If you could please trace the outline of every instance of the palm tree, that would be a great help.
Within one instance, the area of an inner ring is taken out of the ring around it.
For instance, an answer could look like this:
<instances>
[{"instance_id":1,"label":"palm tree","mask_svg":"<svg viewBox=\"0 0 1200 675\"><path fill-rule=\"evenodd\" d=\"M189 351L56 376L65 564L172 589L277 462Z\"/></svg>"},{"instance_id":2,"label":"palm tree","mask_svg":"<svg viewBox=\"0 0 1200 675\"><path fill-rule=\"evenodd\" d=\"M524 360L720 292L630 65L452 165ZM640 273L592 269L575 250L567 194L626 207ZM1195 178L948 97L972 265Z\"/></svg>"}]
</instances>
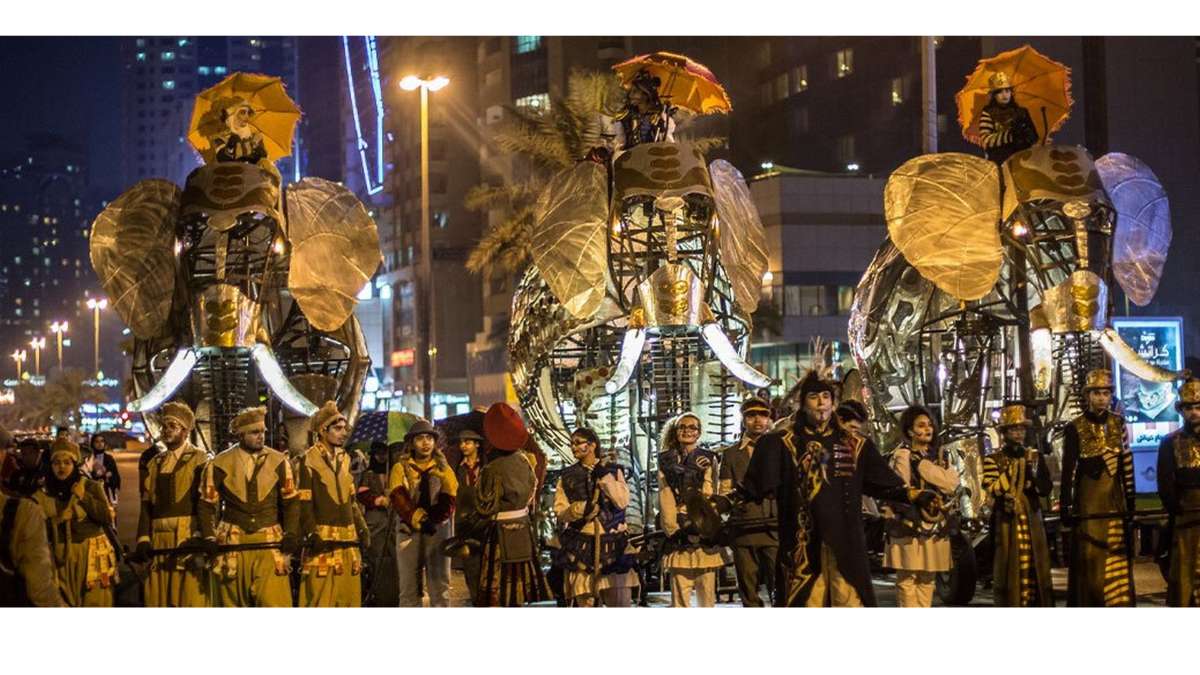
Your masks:
<instances>
[{"instance_id":1,"label":"palm tree","mask_svg":"<svg viewBox=\"0 0 1200 675\"><path fill-rule=\"evenodd\" d=\"M585 158L591 149L603 145L601 115L613 115L619 111L624 95L616 77L609 73L576 70L569 73L566 97L552 99L545 110L513 107L506 107L506 121L489 139L501 156L509 155L524 163L527 175L524 179L500 185L481 184L475 187L466 195L465 206L484 213L497 209L504 213L504 219L490 227L468 257L466 267L472 272L490 277L495 272L517 276L531 260L530 234L534 224L536 202L549 178L557 172L571 167ZM704 152L725 144L724 138L705 137L688 140ZM686 126L686 119L680 121L680 127Z\"/></svg>"}]
</instances>

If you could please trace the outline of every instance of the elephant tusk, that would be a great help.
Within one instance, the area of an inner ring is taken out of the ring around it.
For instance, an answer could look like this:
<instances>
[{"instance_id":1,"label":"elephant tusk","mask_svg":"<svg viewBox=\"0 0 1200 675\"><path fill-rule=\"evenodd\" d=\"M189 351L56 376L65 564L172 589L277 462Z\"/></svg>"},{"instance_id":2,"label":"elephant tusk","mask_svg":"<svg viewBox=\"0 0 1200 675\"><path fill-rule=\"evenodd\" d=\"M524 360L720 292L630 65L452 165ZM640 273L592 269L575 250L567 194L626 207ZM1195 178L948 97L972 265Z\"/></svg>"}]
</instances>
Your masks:
<instances>
[{"instance_id":1,"label":"elephant tusk","mask_svg":"<svg viewBox=\"0 0 1200 675\"><path fill-rule=\"evenodd\" d=\"M1186 377L1187 371L1174 371L1165 369L1148 362L1123 340L1113 328L1109 327L1102 330L1099 337L1099 341L1104 349L1117 363L1140 379L1152 382L1168 382Z\"/></svg>"},{"instance_id":2,"label":"elephant tusk","mask_svg":"<svg viewBox=\"0 0 1200 675\"><path fill-rule=\"evenodd\" d=\"M309 417L316 413L318 408L294 387L284 374L270 347L259 342L252 347L251 354L259 372L267 383L268 387L280 400L286 407L299 414Z\"/></svg>"},{"instance_id":3,"label":"elephant tusk","mask_svg":"<svg viewBox=\"0 0 1200 675\"><path fill-rule=\"evenodd\" d=\"M165 402L178 388L185 380L197 362L199 357L198 353L192 348L180 348L168 366L163 375L145 395L130 402L127 406L128 412L139 413L155 410Z\"/></svg>"},{"instance_id":4,"label":"elephant tusk","mask_svg":"<svg viewBox=\"0 0 1200 675\"><path fill-rule=\"evenodd\" d=\"M631 328L626 331L623 340L618 365L612 376L605 384L605 391L610 395L615 394L627 384L641 355L646 338L646 329Z\"/></svg>"},{"instance_id":5,"label":"elephant tusk","mask_svg":"<svg viewBox=\"0 0 1200 675\"><path fill-rule=\"evenodd\" d=\"M756 388L763 388L768 386L772 383L772 379L746 362L739 354L723 331L720 325L714 322L704 325L701 330L703 336L706 342L713 351L723 366L732 374L740 380Z\"/></svg>"}]
</instances>

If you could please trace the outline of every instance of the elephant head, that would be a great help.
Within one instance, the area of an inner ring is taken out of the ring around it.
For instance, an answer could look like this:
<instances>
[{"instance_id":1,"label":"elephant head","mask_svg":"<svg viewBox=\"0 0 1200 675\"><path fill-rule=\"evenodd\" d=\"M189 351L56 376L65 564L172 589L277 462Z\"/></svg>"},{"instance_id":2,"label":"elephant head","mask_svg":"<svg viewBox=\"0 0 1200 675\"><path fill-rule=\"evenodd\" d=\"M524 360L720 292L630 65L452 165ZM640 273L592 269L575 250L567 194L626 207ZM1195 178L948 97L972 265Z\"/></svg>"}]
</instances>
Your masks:
<instances>
[{"instance_id":1,"label":"elephant head","mask_svg":"<svg viewBox=\"0 0 1200 675\"><path fill-rule=\"evenodd\" d=\"M235 367L239 357L254 363L258 376L286 407L306 417L317 410L309 396L333 394L313 386L302 376L288 377L276 356L283 323L302 321L307 329L332 336L345 334L352 352L362 340L352 316L357 293L372 276L380 261L377 228L361 203L340 184L309 177L283 190L278 172L268 163L224 162L204 165L190 174L183 190L162 179L139 182L111 203L94 221L90 245L92 263L106 292L152 364L159 353L171 352L169 364L158 368L157 382L135 382L136 398L127 405L132 412L154 411L185 381L198 364L208 362L211 371ZM289 296L294 302L291 320L277 316ZM357 391L344 396L343 407L357 411Z\"/></svg>"}]
</instances>

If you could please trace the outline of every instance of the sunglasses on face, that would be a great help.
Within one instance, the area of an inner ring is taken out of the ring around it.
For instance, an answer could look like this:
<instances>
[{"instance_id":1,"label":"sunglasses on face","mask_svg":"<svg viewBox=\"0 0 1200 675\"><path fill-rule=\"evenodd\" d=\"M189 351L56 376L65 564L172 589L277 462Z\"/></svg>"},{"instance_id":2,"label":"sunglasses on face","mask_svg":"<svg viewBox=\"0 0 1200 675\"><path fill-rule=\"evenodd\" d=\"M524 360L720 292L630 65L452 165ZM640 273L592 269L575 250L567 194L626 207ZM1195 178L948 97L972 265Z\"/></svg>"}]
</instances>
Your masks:
<instances>
[{"instance_id":1,"label":"sunglasses on face","mask_svg":"<svg viewBox=\"0 0 1200 675\"><path fill-rule=\"evenodd\" d=\"M677 429L682 430L699 431L700 427L694 424L682 424L677 426Z\"/></svg>"}]
</instances>

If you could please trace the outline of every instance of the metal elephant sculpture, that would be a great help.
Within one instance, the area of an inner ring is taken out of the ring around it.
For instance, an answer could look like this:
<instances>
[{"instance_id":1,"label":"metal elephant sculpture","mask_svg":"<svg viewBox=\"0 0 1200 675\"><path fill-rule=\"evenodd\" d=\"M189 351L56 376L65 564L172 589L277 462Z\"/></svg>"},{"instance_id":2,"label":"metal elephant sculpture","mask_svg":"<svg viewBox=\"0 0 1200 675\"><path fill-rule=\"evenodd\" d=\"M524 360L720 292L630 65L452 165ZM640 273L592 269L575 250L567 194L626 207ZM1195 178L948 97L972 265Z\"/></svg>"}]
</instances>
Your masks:
<instances>
[{"instance_id":1,"label":"metal elephant sculpture","mask_svg":"<svg viewBox=\"0 0 1200 675\"><path fill-rule=\"evenodd\" d=\"M753 388L767 386L771 380L744 361L753 312L756 308L767 263L764 231L741 174L723 159L708 165L694 145L666 142L640 144L616 157L610 172L603 165L585 161L554 176L539 200L533 237L533 263L515 291L508 349L514 386L537 437L555 459L570 463L569 431L582 423L596 429L606 446L631 455L618 458L636 473L648 468L662 423L686 409L706 415L706 441L731 440L737 432L734 376Z\"/></svg>"},{"instance_id":2,"label":"metal elephant sculpture","mask_svg":"<svg viewBox=\"0 0 1200 675\"><path fill-rule=\"evenodd\" d=\"M849 326L850 345L871 398L874 437L887 449L898 441L895 412L915 402L941 408L944 433L959 462L976 510L981 506L977 466L991 416L1003 401L1018 400L1044 412L1042 432L1048 436L1079 411L1083 376L1089 368L1106 366L1106 354L1143 379L1167 381L1180 375L1146 363L1108 326L1112 303L1109 291L1114 279L1134 304L1147 305L1156 291L1172 236L1166 195L1152 171L1136 158L1114 152L1094 161L1083 147L1039 146L1013 155L1002 167L977 157L954 153L924 155L910 160L892 174L885 187L884 208L889 234L856 288Z\"/></svg>"},{"instance_id":3,"label":"metal elephant sculpture","mask_svg":"<svg viewBox=\"0 0 1200 675\"><path fill-rule=\"evenodd\" d=\"M309 177L282 190L280 175L271 164L234 161L205 164L190 174L183 189L163 179L141 181L117 198L94 221L90 244L91 262L118 312L133 334L129 411L143 413L154 410L176 393L196 410L199 441L213 453L230 443L228 423L240 408L269 400L268 443L304 447L306 419L321 401L332 399L353 422L369 361L362 333L353 312L358 291L371 279L380 261L377 227L357 198L340 184ZM157 416L145 415L147 426L156 436Z\"/></svg>"}]
</instances>

